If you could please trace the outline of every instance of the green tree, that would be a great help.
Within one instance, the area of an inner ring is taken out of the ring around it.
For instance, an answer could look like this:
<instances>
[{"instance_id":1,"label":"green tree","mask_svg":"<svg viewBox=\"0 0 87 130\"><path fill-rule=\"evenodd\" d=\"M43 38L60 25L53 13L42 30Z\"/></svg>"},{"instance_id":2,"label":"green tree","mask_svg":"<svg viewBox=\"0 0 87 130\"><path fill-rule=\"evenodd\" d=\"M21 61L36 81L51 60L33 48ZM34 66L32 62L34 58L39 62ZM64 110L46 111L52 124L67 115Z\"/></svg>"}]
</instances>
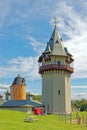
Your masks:
<instances>
[{"instance_id":1,"label":"green tree","mask_svg":"<svg viewBox=\"0 0 87 130\"><path fill-rule=\"evenodd\" d=\"M72 108L76 108L80 110L81 111L86 111L87 109L87 100L85 99L80 99L82 100L78 100L72 101Z\"/></svg>"},{"instance_id":2,"label":"green tree","mask_svg":"<svg viewBox=\"0 0 87 130\"><path fill-rule=\"evenodd\" d=\"M33 95L33 100L38 100L36 101L42 102L42 95Z\"/></svg>"}]
</instances>

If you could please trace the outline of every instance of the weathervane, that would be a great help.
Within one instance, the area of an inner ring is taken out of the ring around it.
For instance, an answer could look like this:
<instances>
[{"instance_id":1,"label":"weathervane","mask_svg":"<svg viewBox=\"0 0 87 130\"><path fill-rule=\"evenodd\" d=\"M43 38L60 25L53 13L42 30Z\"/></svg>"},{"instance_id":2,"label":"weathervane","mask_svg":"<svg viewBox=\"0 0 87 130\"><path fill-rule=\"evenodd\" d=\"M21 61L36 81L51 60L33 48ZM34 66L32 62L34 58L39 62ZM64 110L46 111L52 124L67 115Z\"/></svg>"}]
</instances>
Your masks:
<instances>
[{"instance_id":1,"label":"weathervane","mask_svg":"<svg viewBox=\"0 0 87 130\"><path fill-rule=\"evenodd\" d=\"M57 17L56 16L52 19L54 19L53 24L54 22L55 26L57 25L58 21Z\"/></svg>"}]
</instances>

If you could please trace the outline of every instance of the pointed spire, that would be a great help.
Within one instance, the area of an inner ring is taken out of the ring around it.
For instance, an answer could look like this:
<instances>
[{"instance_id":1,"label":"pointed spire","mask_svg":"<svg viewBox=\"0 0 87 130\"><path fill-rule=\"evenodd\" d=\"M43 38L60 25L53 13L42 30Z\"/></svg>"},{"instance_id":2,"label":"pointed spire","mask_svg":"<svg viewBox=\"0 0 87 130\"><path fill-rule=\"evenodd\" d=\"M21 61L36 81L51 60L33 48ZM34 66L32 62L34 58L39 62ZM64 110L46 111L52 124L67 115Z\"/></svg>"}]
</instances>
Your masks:
<instances>
[{"instance_id":1,"label":"pointed spire","mask_svg":"<svg viewBox=\"0 0 87 130\"><path fill-rule=\"evenodd\" d=\"M52 53L56 55L66 55L64 48L62 44L61 38L58 32L56 24L58 23L58 21L56 17L54 17L54 21L55 25L53 32L49 41L47 44L47 46L45 50L45 52L50 51L48 50L48 46L49 46Z\"/></svg>"}]
</instances>

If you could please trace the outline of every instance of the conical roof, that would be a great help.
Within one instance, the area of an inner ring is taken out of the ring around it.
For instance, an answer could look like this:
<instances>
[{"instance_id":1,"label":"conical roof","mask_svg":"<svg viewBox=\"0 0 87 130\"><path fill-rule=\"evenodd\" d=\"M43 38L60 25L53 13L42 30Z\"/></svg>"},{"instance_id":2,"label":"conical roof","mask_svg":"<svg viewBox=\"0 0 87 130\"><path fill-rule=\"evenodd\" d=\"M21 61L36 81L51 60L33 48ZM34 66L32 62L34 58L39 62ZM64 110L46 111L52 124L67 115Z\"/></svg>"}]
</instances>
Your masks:
<instances>
[{"instance_id":1,"label":"conical roof","mask_svg":"<svg viewBox=\"0 0 87 130\"><path fill-rule=\"evenodd\" d=\"M13 85L26 84L25 81L24 77L23 79L18 73L18 75L14 80L12 84Z\"/></svg>"},{"instance_id":2,"label":"conical roof","mask_svg":"<svg viewBox=\"0 0 87 130\"><path fill-rule=\"evenodd\" d=\"M66 55L66 53L62 44L61 38L59 34L58 33L56 25L55 26L53 32L49 41L47 44L46 48L44 52L44 53L49 52L49 48L50 48L50 52L52 52L52 54L57 55Z\"/></svg>"}]
</instances>

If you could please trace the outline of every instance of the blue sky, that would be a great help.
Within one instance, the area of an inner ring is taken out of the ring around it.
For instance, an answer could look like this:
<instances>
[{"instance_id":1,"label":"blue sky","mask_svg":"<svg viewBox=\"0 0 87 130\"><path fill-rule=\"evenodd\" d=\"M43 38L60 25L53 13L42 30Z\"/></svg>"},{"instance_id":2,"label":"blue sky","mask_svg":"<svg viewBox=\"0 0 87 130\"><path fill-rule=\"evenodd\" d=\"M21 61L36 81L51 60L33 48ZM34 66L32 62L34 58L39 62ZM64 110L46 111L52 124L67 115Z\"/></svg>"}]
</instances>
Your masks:
<instances>
[{"instance_id":1,"label":"blue sky","mask_svg":"<svg viewBox=\"0 0 87 130\"><path fill-rule=\"evenodd\" d=\"M38 61L37 63L38 58L44 50L46 46L47 41L48 42L51 35L54 27L53 22L53 17L55 16L57 17L59 21L58 25L58 29L62 37L64 46L66 46L75 59L74 64L74 69L75 71L71 78L71 88L72 98L83 98L83 97L87 98L87 0L75 0L77 1L69 0L31 0L4 0L0 0L0 87L7 87L11 85L15 77L19 74L26 79L27 88L27 92L31 92L37 94L37 93L41 93L41 78L39 74L38 73ZM0 93L3 93L7 90L1 89L0 88Z\"/></svg>"}]
</instances>

